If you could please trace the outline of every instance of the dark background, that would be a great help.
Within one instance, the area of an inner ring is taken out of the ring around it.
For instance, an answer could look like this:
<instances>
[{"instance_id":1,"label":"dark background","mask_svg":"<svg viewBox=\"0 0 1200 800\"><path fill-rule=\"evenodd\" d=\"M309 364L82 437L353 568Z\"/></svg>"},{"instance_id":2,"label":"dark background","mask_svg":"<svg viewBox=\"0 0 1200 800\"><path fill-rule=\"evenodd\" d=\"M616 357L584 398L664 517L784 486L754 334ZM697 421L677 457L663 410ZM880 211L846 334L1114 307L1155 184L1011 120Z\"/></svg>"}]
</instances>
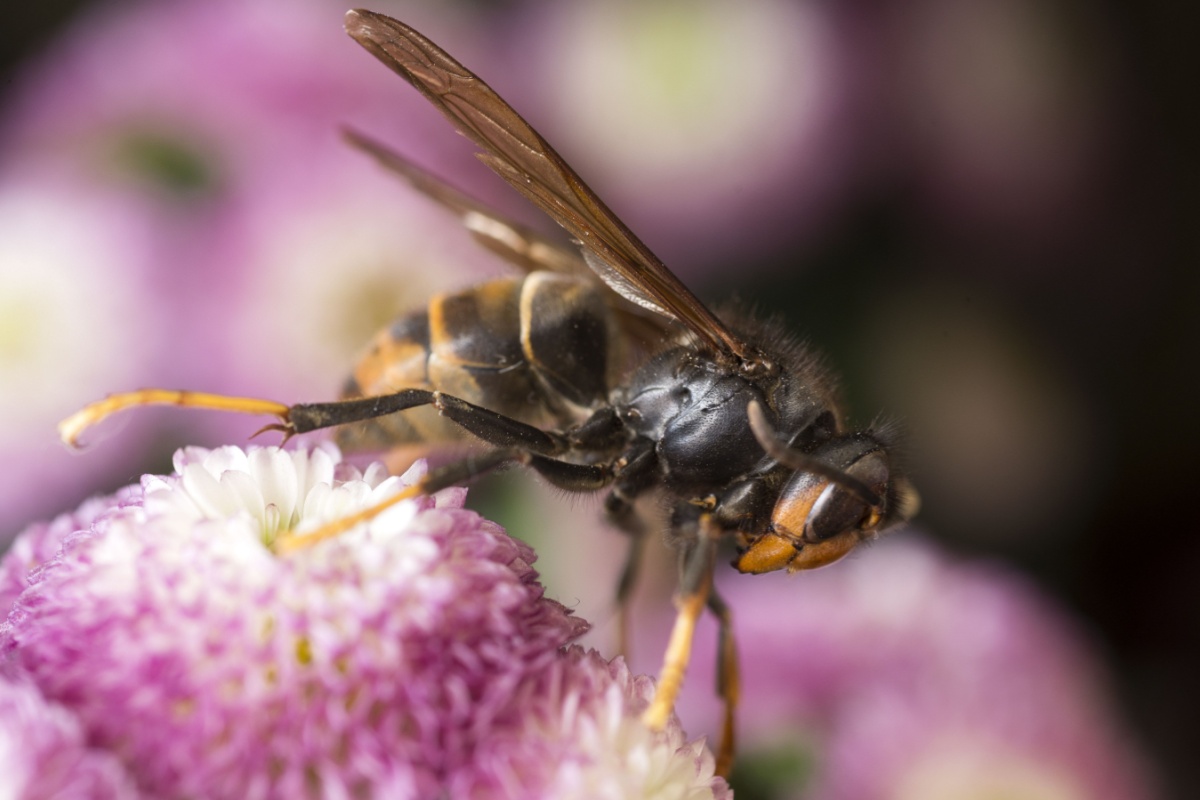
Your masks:
<instances>
[{"instance_id":1,"label":"dark background","mask_svg":"<svg viewBox=\"0 0 1200 800\"><path fill-rule=\"evenodd\" d=\"M853 404L877 408L868 360L855 358L864 341L853 332L872 326L888 308L889 296L909 286L950 285L941 296L968 316L979 297L1021 329L1021 340L1066 376L1083 398L1092 422L1086 434L1091 462L1078 509L1066 518L1049 516L1019 537L973 536L961 520L928 501L923 524L959 552L1000 557L1020 566L1092 626L1113 667L1124 712L1164 773L1172 793L1182 797L1200 794L1200 761L1195 758L1196 720L1200 718L1200 612L1200 529L1196 510L1200 496L1197 357L1200 334L1195 308L1200 295L1196 234L1200 211L1197 201L1196 55L1186 3L1101 4L1121 57L1122 109L1105 167L1097 177L1088 226L1062 246L1033 248L993 230L941 228L913 218L917 176L897 167L852 198L850 211L816 243L802 290L774 278L770 266L734 283L715 273L698 282L701 295L723 296L734 291L766 309L796 316L846 370ZM11 4L0 27L0 87L8 88L17 65L37 52L83 4L72 0Z\"/></svg>"}]
</instances>

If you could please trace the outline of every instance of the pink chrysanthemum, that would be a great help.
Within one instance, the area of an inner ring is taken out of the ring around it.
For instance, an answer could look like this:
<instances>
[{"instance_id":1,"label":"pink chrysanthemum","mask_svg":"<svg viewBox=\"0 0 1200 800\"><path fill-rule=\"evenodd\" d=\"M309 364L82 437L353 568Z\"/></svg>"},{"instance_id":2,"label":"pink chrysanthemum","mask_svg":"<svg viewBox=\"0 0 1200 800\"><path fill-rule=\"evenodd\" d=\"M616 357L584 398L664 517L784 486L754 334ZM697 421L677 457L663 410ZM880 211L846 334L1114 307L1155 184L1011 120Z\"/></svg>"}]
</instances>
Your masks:
<instances>
[{"instance_id":1,"label":"pink chrysanthemum","mask_svg":"<svg viewBox=\"0 0 1200 800\"><path fill-rule=\"evenodd\" d=\"M62 514L51 521L32 524L14 540L11 547L0 558L0 622L6 617L17 598L29 584L31 576L37 568L53 559L65 540L73 533L90 527L100 516L127 503L140 503L142 490L137 486L130 486L114 495L96 497L86 501L75 511Z\"/></svg>"},{"instance_id":2,"label":"pink chrysanthemum","mask_svg":"<svg viewBox=\"0 0 1200 800\"><path fill-rule=\"evenodd\" d=\"M795 783L778 782L778 796L819 800L941 800L948 798L1028 798L1032 800L1146 800L1155 797L1154 781L1137 744L1116 713L1095 651L1073 620L1023 578L998 566L954 560L912 534L881 542L832 569L791 577L785 575L729 580L721 589L735 611L744 683L740 767L751 768L786 755ZM681 703L681 713L695 725L709 699L699 690ZM699 657L690 676L692 687L710 686L712 660ZM714 652L712 630L697 637L696 653Z\"/></svg>"},{"instance_id":3,"label":"pink chrysanthemum","mask_svg":"<svg viewBox=\"0 0 1200 800\"><path fill-rule=\"evenodd\" d=\"M43 559L53 537L63 542L55 557L33 570L0 631L7 670L31 681L46 699L76 715L89 743L116 756L146 795L207 797L340 796L432 797L455 786L454 796L571 796L609 796L628 777L645 797L708 797L725 790L700 743L686 744L678 726L658 735L645 730L635 716L645 700L646 684L598 657L559 649L586 629L586 623L543 595L528 547L461 506L465 490L453 489L400 504L365 526L283 558L266 547L281 530L310 528L372 504L419 477L421 466L401 478L387 478L379 466L361 473L341 463L332 447L310 451L217 449L178 452L175 476L148 477L101 513L89 508L77 521L91 526L64 536L70 517L31 533L42 542L25 561ZM614 772L600 781L596 764Z\"/></svg>"},{"instance_id":4,"label":"pink chrysanthemum","mask_svg":"<svg viewBox=\"0 0 1200 800\"><path fill-rule=\"evenodd\" d=\"M110 753L89 748L79 721L66 710L45 700L34 686L22 681L14 682L0 678L0 772L3 796L9 798L85 797L94 800L117 800L138 797L132 782L117 759Z\"/></svg>"},{"instance_id":5,"label":"pink chrysanthemum","mask_svg":"<svg viewBox=\"0 0 1200 800\"><path fill-rule=\"evenodd\" d=\"M653 697L653 682L646 676L632 676L620 657L608 663L595 652L573 646L547 669L534 674L518 688L498 729L504 730L476 752L474 761L449 787L449 797L545 797L560 800L651 798L658 800L694 800L732 797L723 779L714 778L715 761L701 739L688 742L677 720L673 719L664 733L651 732L638 719Z\"/></svg>"}]
</instances>

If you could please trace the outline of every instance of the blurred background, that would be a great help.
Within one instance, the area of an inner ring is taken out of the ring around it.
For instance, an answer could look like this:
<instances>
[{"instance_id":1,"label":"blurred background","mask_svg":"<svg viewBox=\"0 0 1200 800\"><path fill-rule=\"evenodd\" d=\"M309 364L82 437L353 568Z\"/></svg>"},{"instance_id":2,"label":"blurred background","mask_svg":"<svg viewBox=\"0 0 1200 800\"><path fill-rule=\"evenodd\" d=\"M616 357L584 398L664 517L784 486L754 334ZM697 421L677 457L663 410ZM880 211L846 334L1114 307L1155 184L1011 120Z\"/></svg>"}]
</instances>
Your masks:
<instances>
[{"instance_id":1,"label":"blurred background","mask_svg":"<svg viewBox=\"0 0 1200 800\"><path fill-rule=\"evenodd\" d=\"M816 575L722 578L748 657L743 766L733 780L740 797L1194 797L1200 790L1193 731L1200 714L1200 530L1191 512L1196 496L1197 341L1196 156L1194 57L1174 4L1052 0L909 0L905 2L379 2L371 7L400 17L443 45L518 107L650 246L705 299L739 298L812 340L841 374L852 421L897 420L907 437L906 464L925 501L914 528ZM127 415L93 433L85 453L69 453L55 438L58 420L105 393L144 386L184 387L301 401L332 398L372 330L441 289L467 285L503 270L449 219L340 142L337 126L352 123L529 223L539 217L471 158L472 149L417 95L344 36L334 0L52 1L12 7L0 32L0 447L8 466L0 490L0 549L27 524L169 465L178 445L242 443L261 421L158 409ZM562 498L506 476L476 493L482 508L537 544L550 592L598 624L591 644L611 653L611 591L625 542L600 526L594 499ZM637 669L654 672L674 578L658 546L638 599ZM699 663L681 714L691 734L712 732L707 663Z\"/></svg>"}]
</instances>

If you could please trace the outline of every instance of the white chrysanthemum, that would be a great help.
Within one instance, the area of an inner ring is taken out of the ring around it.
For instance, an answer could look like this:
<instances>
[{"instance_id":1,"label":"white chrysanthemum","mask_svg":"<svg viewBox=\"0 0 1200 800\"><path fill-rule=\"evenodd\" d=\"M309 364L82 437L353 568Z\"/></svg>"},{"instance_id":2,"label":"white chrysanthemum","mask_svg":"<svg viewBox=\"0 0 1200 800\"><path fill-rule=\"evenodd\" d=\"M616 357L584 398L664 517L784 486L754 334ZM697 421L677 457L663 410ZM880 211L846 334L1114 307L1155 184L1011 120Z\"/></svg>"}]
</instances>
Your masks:
<instances>
[{"instance_id":1,"label":"white chrysanthemum","mask_svg":"<svg viewBox=\"0 0 1200 800\"><path fill-rule=\"evenodd\" d=\"M180 521L188 523L207 519L240 520L255 526L262 542L270 545L281 531L309 529L340 518L384 500L403 485L400 478L388 477L384 466L375 462L363 474L340 462L336 449L322 446L310 451L289 451L278 448L258 448L247 451L232 446L211 450L188 447L177 452L173 461L177 474L169 477L147 476L143 479L146 512L165 518L173 515ZM412 504L403 504L377 525L381 529L402 524L415 508ZM423 466L416 466L402 479L410 484L422 474Z\"/></svg>"}]
</instances>

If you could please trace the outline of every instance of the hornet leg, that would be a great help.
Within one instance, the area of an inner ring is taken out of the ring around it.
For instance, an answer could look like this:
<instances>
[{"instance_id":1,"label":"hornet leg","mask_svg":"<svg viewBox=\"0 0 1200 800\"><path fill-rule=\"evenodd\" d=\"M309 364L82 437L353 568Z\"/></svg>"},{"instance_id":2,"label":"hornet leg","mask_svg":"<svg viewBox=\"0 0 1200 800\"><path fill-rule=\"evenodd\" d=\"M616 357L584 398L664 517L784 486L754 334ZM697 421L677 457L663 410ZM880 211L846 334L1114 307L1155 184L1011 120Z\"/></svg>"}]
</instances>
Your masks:
<instances>
[{"instance_id":1,"label":"hornet leg","mask_svg":"<svg viewBox=\"0 0 1200 800\"><path fill-rule=\"evenodd\" d=\"M699 527L702 536L682 553L683 574L677 600L678 612L669 642L655 695L650 705L643 714L642 720L650 729L659 730L665 727L679 694L690 658L696 623L708 603L712 584L712 574L717 544L716 529L711 522L711 514L701 514Z\"/></svg>"},{"instance_id":2,"label":"hornet leg","mask_svg":"<svg viewBox=\"0 0 1200 800\"><path fill-rule=\"evenodd\" d=\"M736 748L735 715L740 696L740 672L733 632L732 615L728 606L713 588L708 596L708 609L718 618L719 630L717 671L717 691L723 702L723 716L722 737L716 760L716 774L728 777L732 766Z\"/></svg>"},{"instance_id":3,"label":"hornet leg","mask_svg":"<svg viewBox=\"0 0 1200 800\"><path fill-rule=\"evenodd\" d=\"M388 508L406 499L434 493L448 487L467 483L495 469L518 464L532 468L553 485L570 491L595 491L611 483L612 464L581 465L556 460L514 449L499 449L472 456L430 471L419 481L375 505L334 521L315 530L301 534L286 532L276 539L273 546L277 552L290 552L316 543L344 532L356 525L370 520Z\"/></svg>"}]
</instances>

